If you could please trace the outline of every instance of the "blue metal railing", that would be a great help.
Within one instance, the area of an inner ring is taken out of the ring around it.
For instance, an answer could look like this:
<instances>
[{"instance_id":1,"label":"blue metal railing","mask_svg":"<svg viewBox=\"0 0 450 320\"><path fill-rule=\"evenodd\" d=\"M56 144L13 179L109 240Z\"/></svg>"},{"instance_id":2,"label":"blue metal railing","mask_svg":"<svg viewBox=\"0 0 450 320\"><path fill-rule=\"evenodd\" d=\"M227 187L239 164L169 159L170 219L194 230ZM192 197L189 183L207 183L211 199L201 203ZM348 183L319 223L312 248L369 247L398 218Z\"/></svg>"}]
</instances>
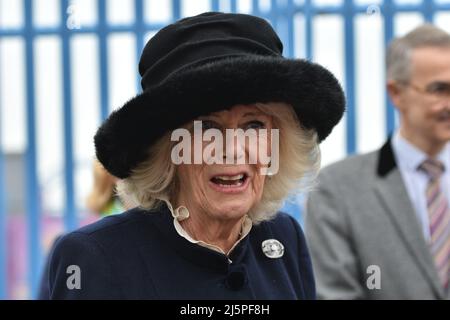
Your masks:
<instances>
[{"instance_id":1,"label":"blue metal railing","mask_svg":"<svg viewBox=\"0 0 450 320\"><path fill-rule=\"evenodd\" d=\"M39 186L37 173L35 81L34 64L34 41L38 36L49 35L56 35L61 38L62 49L63 94L64 156L65 203L64 218L66 230L73 230L77 225L77 209L75 203L73 137L72 119L71 60L70 40L72 36L79 34L94 34L98 37L99 49L100 101L100 118L105 119L110 111L109 88L109 76L107 58L107 38L111 33L126 32L134 34L136 41L136 56L138 60L144 44L146 32L158 30L166 24L145 22L143 0L134 0L135 20L132 25L110 25L106 19L107 0L98 0L98 21L96 25L70 30L66 27L68 0L61 0L61 25L56 27L37 28L33 26L32 0L25 0L24 11L25 22L23 28L7 29L0 28L0 37L22 37L25 41L26 99L26 126L27 130L26 167L26 187L28 238L28 269L31 292L35 294L39 280L39 268L41 264L40 231L41 206L39 202ZM344 18L345 78L345 88L348 102L346 124L346 150L348 154L355 153L357 144L355 96L356 92L354 56L355 49L354 32L354 16L367 12L367 6L357 5L351 0L344 0L340 6L316 6L312 0L306 0L299 5L292 0L271 0L271 11L260 11L259 0L252 0L253 14L269 19L277 30L285 46L285 56L294 57L294 17L298 14L303 15L305 24L305 59L313 59L313 18L319 15L330 14L338 15ZM378 9L384 18L384 41L389 43L394 33L393 22L396 14L402 12L421 12L426 21L432 21L435 12L450 10L450 3L437 3L428 0L418 4L397 4L392 0L384 0ZM6 298L6 212L5 205L7 191L4 186L2 153L0 155L0 298ZM386 133L392 132L395 124L394 110L386 96ZM181 0L172 0L172 20L181 18ZM211 0L211 10L220 11L220 0ZM237 0L229 0L230 12L237 12ZM136 76L136 89L140 90L139 76Z\"/></svg>"},{"instance_id":2,"label":"blue metal railing","mask_svg":"<svg viewBox=\"0 0 450 320\"><path fill-rule=\"evenodd\" d=\"M347 101L346 136L346 149L348 154L353 154L356 150L356 126L355 93L355 77L354 50L355 52L354 43L354 22L355 8L352 0L345 0L343 10L342 8L345 19L344 31L345 39L345 66L346 70L345 75L345 89Z\"/></svg>"},{"instance_id":3,"label":"blue metal railing","mask_svg":"<svg viewBox=\"0 0 450 320\"><path fill-rule=\"evenodd\" d=\"M31 0L26 0L25 5L25 28L24 32L25 40L26 93L26 127L27 133L26 164L26 203L28 226L28 276L31 292L36 292L37 285L38 281L37 276L41 258L40 237L40 205L38 191L39 193L39 186L37 173L36 126L35 104L34 61L33 63L34 43L34 31L32 23L32 5Z\"/></svg>"},{"instance_id":4,"label":"blue metal railing","mask_svg":"<svg viewBox=\"0 0 450 320\"><path fill-rule=\"evenodd\" d=\"M384 28L384 41L386 44L390 42L394 35L394 7L393 0L385 0L383 4L383 14L385 19ZM386 92L385 94L386 115L385 118L386 126L386 130L388 134L394 130L395 124L395 113L394 108Z\"/></svg>"},{"instance_id":5,"label":"blue metal railing","mask_svg":"<svg viewBox=\"0 0 450 320\"><path fill-rule=\"evenodd\" d=\"M72 89L71 62L71 58L70 43L71 31L64 27L60 29L60 34L62 42L62 57L63 79L63 111L64 149L65 195L65 202L64 219L66 230L72 230L77 227L75 202L74 173L73 142L72 116L73 112L72 107ZM63 0L60 10L61 10L61 17L65 17L66 11L70 4L70 0ZM99 1L99 4L104 3L104 1ZM63 23L67 19L62 19ZM104 6L102 9L105 10Z\"/></svg>"}]
</instances>

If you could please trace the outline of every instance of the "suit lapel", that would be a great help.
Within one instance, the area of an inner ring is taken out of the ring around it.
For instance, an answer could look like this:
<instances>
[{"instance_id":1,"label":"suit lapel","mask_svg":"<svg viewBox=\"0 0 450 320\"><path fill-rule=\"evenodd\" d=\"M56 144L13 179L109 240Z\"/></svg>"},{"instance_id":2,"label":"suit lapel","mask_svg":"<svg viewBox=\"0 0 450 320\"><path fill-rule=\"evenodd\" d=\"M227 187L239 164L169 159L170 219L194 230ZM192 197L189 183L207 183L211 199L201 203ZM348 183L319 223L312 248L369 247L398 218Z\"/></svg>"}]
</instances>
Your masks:
<instances>
[{"instance_id":1,"label":"suit lapel","mask_svg":"<svg viewBox=\"0 0 450 320\"><path fill-rule=\"evenodd\" d=\"M428 246L423 236L422 231L411 203L408 196L401 174L397 167L390 140L381 149L379 154L378 169L377 167L378 178L375 183L375 190L385 208L398 231L405 245L431 284L438 297L443 298L443 290L440 285L437 273L435 270L434 263L429 251Z\"/></svg>"}]
</instances>

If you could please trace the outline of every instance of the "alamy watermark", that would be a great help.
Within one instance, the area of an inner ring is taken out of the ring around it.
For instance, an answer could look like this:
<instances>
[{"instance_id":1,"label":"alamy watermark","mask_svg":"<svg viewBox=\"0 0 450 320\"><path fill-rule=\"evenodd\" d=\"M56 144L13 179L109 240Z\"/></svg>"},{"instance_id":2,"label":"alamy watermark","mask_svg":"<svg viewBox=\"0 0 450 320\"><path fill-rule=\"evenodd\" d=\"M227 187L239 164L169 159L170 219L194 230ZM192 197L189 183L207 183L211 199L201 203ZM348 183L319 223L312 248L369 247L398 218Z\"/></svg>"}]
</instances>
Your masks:
<instances>
[{"instance_id":1,"label":"alamy watermark","mask_svg":"<svg viewBox=\"0 0 450 320\"><path fill-rule=\"evenodd\" d=\"M69 265L66 269L66 274L69 274L66 281L66 285L69 290L80 290L81 288L81 268L77 265Z\"/></svg>"},{"instance_id":2,"label":"alamy watermark","mask_svg":"<svg viewBox=\"0 0 450 320\"><path fill-rule=\"evenodd\" d=\"M81 29L78 6L76 4L72 3L67 7L67 8L66 12L68 16L66 21L66 25L69 30L77 30Z\"/></svg>"},{"instance_id":3,"label":"alamy watermark","mask_svg":"<svg viewBox=\"0 0 450 320\"><path fill-rule=\"evenodd\" d=\"M171 159L174 164L225 164L261 164L260 175L273 175L277 173L279 169L279 129L256 129L250 128L245 130L241 129L225 129L225 137L221 130L212 128L203 131L202 121L194 121L193 139L190 130L183 128L175 129L171 135L171 141L178 142L172 149L171 154ZM269 132L270 130L270 151L269 148Z\"/></svg>"},{"instance_id":4,"label":"alamy watermark","mask_svg":"<svg viewBox=\"0 0 450 320\"><path fill-rule=\"evenodd\" d=\"M377 265L369 265L366 270L366 273L369 275L366 281L366 285L369 290L373 290L376 289L380 290L381 288L381 268Z\"/></svg>"}]
</instances>

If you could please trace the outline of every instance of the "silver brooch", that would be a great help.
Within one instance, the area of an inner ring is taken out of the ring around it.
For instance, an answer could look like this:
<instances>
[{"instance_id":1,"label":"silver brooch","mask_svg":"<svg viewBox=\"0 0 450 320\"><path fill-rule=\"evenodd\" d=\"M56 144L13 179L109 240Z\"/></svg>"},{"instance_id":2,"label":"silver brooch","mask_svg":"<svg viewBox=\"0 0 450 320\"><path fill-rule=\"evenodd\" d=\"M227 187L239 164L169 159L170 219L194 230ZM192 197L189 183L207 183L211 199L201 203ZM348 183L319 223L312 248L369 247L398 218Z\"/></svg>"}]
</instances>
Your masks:
<instances>
[{"instance_id":1,"label":"silver brooch","mask_svg":"<svg viewBox=\"0 0 450 320\"><path fill-rule=\"evenodd\" d=\"M284 247L281 242L275 239L268 239L262 242L262 250L267 257L272 258L279 258L283 256L284 252Z\"/></svg>"}]
</instances>

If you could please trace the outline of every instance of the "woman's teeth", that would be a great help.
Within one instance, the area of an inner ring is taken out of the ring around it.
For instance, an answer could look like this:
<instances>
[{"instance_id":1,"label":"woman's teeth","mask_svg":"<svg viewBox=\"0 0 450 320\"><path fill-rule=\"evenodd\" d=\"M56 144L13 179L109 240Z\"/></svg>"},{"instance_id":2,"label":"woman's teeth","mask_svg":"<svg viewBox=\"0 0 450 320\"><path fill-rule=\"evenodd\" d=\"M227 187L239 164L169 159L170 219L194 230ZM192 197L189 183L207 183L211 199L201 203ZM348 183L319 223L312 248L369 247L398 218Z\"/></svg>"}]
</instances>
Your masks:
<instances>
[{"instance_id":1,"label":"woman's teeth","mask_svg":"<svg viewBox=\"0 0 450 320\"><path fill-rule=\"evenodd\" d=\"M240 175L230 176L217 176L211 179L213 183L228 187L241 186L244 182L245 178L244 174L238 174Z\"/></svg>"},{"instance_id":2,"label":"woman's teeth","mask_svg":"<svg viewBox=\"0 0 450 320\"><path fill-rule=\"evenodd\" d=\"M218 176L214 177L222 180L235 180L242 179L244 175L242 174L238 174L240 175L230 176Z\"/></svg>"}]
</instances>

